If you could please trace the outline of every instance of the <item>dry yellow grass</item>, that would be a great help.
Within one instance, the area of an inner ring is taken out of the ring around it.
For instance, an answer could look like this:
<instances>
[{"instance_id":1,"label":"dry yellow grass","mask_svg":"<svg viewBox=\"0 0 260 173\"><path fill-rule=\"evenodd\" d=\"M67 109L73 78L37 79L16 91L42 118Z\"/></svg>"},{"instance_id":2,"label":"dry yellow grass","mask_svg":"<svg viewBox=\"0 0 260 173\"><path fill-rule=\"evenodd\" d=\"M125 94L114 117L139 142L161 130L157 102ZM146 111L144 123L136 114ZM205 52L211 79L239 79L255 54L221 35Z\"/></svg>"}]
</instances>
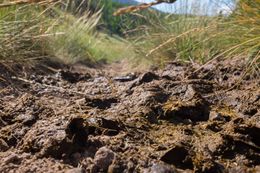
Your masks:
<instances>
[{"instance_id":1,"label":"dry yellow grass","mask_svg":"<svg viewBox=\"0 0 260 173\"><path fill-rule=\"evenodd\" d=\"M0 4L0 8L8 7L16 5L32 4L39 4L43 5L44 4L48 4L59 1L60 0L18 0L14 1L10 1L6 2Z\"/></svg>"},{"instance_id":2,"label":"dry yellow grass","mask_svg":"<svg viewBox=\"0 0 260 173\"><path fill-rule=\"evenodd\" d=\"M118 16L124 14L138 11L146 9L155 5L157 5L163 3L173 3L177 0L156 0L156 1L148 3L142 3L138 5L125 7L126 8L121 8L116 11L116 13L115 11L113 15L116 16Z\"/></svg>"}]
</instances>

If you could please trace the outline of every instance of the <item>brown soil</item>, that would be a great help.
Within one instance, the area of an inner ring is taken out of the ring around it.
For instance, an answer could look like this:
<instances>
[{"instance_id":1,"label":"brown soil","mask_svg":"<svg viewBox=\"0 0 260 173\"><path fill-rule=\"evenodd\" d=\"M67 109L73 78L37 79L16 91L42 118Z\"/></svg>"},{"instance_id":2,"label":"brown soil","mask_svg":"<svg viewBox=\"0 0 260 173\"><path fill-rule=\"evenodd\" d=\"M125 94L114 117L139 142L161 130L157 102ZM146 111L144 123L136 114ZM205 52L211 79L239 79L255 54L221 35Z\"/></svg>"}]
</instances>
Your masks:
<instances>
[{"instance_id":1,"label":"brown soil","mask_svg":"<svg viewBox=\"0 0 260 173\"><path fill-rule=\"evenodd\" d=\"M20 65L9 67L0 63L0 172L68 172L72 173L89 172L108 172L112 173L131 172L161 173L182 172L207 172L211 173L232 172L260 172L260 79L252 75L243 76L245 65L237 60L220 61L216 61L201 68L191 64L186 65L176 62L169 63L163 70L152 70L140 73L110 73L112 66L102 69L91 69L79 65L72 67L63 67L52 64L30 68Z\"/></svg>"}]
</instances>

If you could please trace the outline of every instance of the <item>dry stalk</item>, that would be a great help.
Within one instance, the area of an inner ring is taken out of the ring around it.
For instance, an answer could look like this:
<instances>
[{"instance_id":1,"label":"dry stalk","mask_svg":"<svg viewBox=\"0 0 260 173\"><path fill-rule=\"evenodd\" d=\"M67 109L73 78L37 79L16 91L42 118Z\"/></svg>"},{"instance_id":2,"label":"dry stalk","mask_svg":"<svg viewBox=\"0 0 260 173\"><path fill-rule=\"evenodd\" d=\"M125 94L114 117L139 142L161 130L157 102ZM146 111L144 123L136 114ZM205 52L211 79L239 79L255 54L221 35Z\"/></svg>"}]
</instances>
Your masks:
<instances>
[{"instance_id":1,"label":"dry stalk","mask_svg":"<svg viewBox=\"0 0 260 173\"><path fill-rule=\"evenodd\" d=\"M155 2L145 3L140 4L135 6L133 5L134 6L130 6L123 8L118 9L118 10L112 15L117 16L128 13L142 10L149 8L149 7L163 3L173 3L177 0L156 0Z\"/></svg>"},{"instance_id":2,"label":"dry stalk","mask_svg":"<svg viewBox=\"0 0 260 173\"><path fill-rule=\"evenodd\" d=\"M16 0L18 1L13 1L5 3L0 4L0 8L8 7L16 5L31 4L49 4L57 1L59 0Z\"/></svg>"}]
</instances>

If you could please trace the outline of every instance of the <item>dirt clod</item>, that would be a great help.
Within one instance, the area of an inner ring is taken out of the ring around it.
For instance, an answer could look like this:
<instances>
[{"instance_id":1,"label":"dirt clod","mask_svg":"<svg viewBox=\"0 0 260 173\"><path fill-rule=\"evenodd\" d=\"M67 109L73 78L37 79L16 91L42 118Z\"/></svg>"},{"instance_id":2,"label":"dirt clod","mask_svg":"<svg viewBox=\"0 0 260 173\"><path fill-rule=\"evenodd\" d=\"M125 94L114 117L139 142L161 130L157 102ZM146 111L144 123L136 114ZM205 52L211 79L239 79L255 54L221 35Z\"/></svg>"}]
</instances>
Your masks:
<instances>
[{"instance_id":1,"label":"dirt clod","mask_svg":"<svg viewBox=\"0 0 260 173\"><path fill-rule=\"evenodd\" d=\"M112 150L105 148L107 147L103 147L99 149L96 153L94 159L94 163L97 170L102 171L107 171L109 166L110 166L115 158L115 154Z\"/></svg>"}]
</instances>

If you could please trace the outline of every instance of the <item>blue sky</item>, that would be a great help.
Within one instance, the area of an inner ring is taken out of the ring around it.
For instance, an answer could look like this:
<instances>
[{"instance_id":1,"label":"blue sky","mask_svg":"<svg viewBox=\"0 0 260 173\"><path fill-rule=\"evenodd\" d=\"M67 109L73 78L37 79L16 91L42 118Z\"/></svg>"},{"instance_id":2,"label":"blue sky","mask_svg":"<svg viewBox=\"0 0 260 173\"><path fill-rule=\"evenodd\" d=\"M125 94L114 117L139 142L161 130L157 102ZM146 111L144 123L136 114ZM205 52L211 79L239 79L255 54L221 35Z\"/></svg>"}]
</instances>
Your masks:
<instances>
[{"instance_id":1,"label":"blue sky","mask_svg":"<svg viewBox=\"0 0 260 173\"><path fill-rule=\"evenodd\" d=\"M154 7L156 8L163 11L173 13L184 13L203 14L207 14L212 15L217 14L221 12L224 14L227 14L231 12L234 7L235 1L237 0L178 0L173 4L161 4ZM151 2L155 0L138 0L136 1L143 2Z\"/></svg>"}]
</instances>

